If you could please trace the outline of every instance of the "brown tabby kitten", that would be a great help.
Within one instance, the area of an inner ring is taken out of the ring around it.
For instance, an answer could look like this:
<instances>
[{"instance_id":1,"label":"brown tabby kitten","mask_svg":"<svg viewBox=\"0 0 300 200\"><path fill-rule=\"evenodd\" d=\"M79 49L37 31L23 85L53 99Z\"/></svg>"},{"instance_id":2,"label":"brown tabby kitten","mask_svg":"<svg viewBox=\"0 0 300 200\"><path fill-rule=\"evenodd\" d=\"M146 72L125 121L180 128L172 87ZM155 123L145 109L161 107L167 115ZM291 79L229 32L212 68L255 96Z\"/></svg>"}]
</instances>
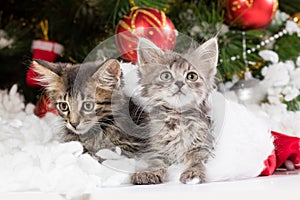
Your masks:
<instances>
[{"instance_id":1,"label":"brown tabby kitten","mask_svg":"<svg viewBox=\"0 0 300 200\"><path fill-rule=\"evenodd\" d=\"M141 92L141 96L148 99L145 108L149 111L150 141L150 146L147 153L143 155L143 159L147 161L148 165L147 169L141 169L132 176L131 180L133 184L152 184L163 183L167 168L173 164L183 163L186 167L180 177L181 183L200 183L205 182L205 163L212 154L214 138L211 133L212 125L212 121L208 115L210 110L209 101L209 96L213 88L218 56L218 48L216 38L211 39L188 54L181 54L171 51L164 52L148 40L141 38L138 44L138 59L140 83L142 87Z\"/></svg>"},{"instance_id":2,"label":"brown tabby kitten","mask_svg":"<svg viewBox=\"0 0 300 200\"><path fill-rule=\"evenodd\" d=\"M124 155L131 157L135 155L139 150L144 148L145 142L144 140L134 135L125 131L118 126L115 119L117 119L124 125L128 119L126 117L118 115L125 112L116 112L122 109L119 105L126 105L122 103L125 99L119 89L122 87L122 75L119 62L114 59L109 59L103 63L97 62L90 62L81 64L59 63L52 63L40 60L33 61L33 65L37 73L41 75L38 80L44 85L52 103L56 106L60 116L64 119L65 129L64 141L80 141L83 145L86 151L95 156L98 150L105 148L115 150L116 146L120 147ZM111 101L113 93L118 101Z\"/></svg>"}]
</instances>

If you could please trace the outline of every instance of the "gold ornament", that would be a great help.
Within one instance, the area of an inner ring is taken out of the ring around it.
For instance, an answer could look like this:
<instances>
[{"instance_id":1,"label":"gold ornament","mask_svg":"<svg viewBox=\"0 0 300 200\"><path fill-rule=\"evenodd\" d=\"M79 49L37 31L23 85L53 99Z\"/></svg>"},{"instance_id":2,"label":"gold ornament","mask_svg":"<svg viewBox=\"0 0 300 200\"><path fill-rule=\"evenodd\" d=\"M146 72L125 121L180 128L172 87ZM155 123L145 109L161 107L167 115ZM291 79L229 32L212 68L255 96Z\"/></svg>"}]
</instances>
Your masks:
<instances>
[{"instance_id":1,"label":"gold ornament","mask_svg":"<svg viewBox=\"0 0 300 200\"><path fill-rule=\"evenodd\" d=\"M298 13L295 13L291 16L293 21L297 23L299 27L300 25L300 12L296 12Z\"/></svg>"},{"instance_id":2,"label":"gold ornament","mask_svg":"<svg viewBox=\"0 0 300 200\"><path fill-rule=\"evenodd\" d=\"M43 20L40 22L40 26L43 34L43 39L48 41L49 40L48 33L48 20Z\"/></svg>"}]
</instances>

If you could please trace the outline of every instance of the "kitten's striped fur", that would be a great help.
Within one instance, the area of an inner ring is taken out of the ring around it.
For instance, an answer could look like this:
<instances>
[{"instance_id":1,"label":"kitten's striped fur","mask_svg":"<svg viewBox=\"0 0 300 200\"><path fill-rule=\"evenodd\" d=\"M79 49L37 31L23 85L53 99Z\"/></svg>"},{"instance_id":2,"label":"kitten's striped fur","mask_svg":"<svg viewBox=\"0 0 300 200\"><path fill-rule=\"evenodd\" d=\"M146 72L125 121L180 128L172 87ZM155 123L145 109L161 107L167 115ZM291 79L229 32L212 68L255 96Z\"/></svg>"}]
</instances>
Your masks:
<instances>
[{"instance_id":1,"label":"kitten's striped fur","mask_svg":"<svg viewBox=\"0 0 300 200\"><path fill-rule=\"evenodd\" d=\"M149 41L143 38L139 40L138 51L138 58L140 82L142 87L141 96L146 97L148 101L146 106L151 120L149 121L150 129L150 145L147 152L143 156L149 165L146 169L142 169L132 176L132 184L156 184L164 181L166 170L170 165L178 163L183 163L186 167L185 171L181 174L180 181L184 183L194 182L199 183L205 182L205 169L204 164L212 154L214 139L211 133L212 126L212 122L208 114L210 109L209 102L209 96L213 88L218 52L216 39L212 39L208 41L189 54L185 55L170 51L164 52Z\"/></svg>"},{"instance_id":2,"label":"kitten's striped fur","mask_svg":"<svg viewBox=\"0 0 300 200\"><path fill-rule=\"evenodd\" d=\"M65 129L65 133L63 141L80 141L83 145L86 151L95 156L98 150L105 148L114 150L116 146L120 147L124 155L131 157L135 156L140 150L144 148L145 140L136 135L132 129L130 133L123 130L116 122L116 118L124 125L128 119L124 112L117 112L123 109L129 109L120 106L129 104L124 103L125 99L120 89L122 86L122 75L119 62L114 59L109 59L103 63L97 62L91 62L80 64L58 63L52 63L40 60L33 61L33 65L36 72L41 75L38 80L43 83L51 101L56 107L60 116L64 119ZM112 100L113 93L116 96L117 102Z\"/></svg>"}]
</instances>

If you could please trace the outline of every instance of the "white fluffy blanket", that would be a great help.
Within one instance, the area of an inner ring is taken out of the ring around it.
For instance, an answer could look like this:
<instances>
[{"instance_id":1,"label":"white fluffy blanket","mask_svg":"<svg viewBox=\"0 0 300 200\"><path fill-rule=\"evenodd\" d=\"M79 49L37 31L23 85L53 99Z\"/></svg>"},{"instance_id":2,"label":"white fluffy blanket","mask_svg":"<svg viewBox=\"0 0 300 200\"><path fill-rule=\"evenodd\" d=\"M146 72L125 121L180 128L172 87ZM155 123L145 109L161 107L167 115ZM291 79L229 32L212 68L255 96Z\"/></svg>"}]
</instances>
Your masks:
<instances>
[{"instance_id":1,"label":"white fluffy blanket","mask_svg":"<svg viewBox=\"0 0 300 200\"><path fill-rule=\"evenodd\" d=\"M50 113L43 118L36 117L33 113L34 106L30 104L24 105L23 97L17 92L16 84L9 90L0 90L0 192L31 191L54 192L71 196L83 193L99 191L103 187L129 185L130 175L134 171L137 161L120 156L118 153L105 150L98 152L108 159L102 165L87 154L82 154L83 149L80 143L76 142L62 143L58 142L61 124L60 118ZM207 163L207 177L209 181L236 180L258 176L264 168L263 162L273 150L273 138L271 137L269 123L258 117L244 107L234 102L225 99L222 94L216 93L213 97L213 116L216 122L215 135L217 139L215 157ZM178 178L182 169L178 166L170 166L167 181L180 184ZM128 69L133 69L129 66L123 66L126 81L134 82L134 78L126 76Z\"/></svg>"}]
</instances>

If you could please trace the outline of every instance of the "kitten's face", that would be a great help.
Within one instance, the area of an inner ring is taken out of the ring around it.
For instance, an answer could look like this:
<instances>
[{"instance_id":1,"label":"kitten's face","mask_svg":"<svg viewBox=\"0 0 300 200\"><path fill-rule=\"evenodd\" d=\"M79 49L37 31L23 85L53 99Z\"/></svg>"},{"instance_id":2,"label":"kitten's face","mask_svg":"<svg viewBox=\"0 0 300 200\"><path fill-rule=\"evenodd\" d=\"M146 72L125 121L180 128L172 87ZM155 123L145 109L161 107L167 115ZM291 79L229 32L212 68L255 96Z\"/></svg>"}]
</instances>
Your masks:
<instances>
[{"instance_id":1,"label":"kitten's face","mask_svg":"<svg viewBox=\"0 0 300 200\"><path fill-rule=\"evenodd\" d=\"M140 82L142 86L142 96L150 98L149 105L151 106L159 104L166 104L174 108L181 108L195 106L199 106L209 94L213 86L213 79L216 70L217 50L216 41L210 41L211 44L205 44L201 46L193 52L188 55L179 54L171 51L164 52L161 50L148 40L143 39L139 41L138 58Z\"/></svg>"},{"instance_id":2,"label":"kitten's face","mask_svg":"<svg viewBox=\"0 0 300 200\"><path fill-rule=\"evenodd\" d=\"M120 75L121 76L119 63L115 60L107 60L103 65L98 65L95 63L87 63L80 65L75 65L60 63L50 63L43 61L38 61L33 63L37 72L42 75L40 81L48 83L45 86L53 105L54 103L60 115L64 120L66 128L76 134L85 134L108 116L112 114L111 107L111 97L113 90L119 86Z\"/></svg>"},{"instance_id":3,"label":"kitten's face","mask_svg":"<svg viewBox=\"0 0 300 200\"><path fill-rule=\"evenodd\" d=\"M159 63L153 64L146 66L153 69L151 73L143 74L141 72L141 84L144 85L142 95L151 99L150 101L165 102L170 106L177 108L181 108L188 105L197 103L199 99L203 99L206 95L204 91L199 88L204 87L205 81L201 74L198 73L197 69L188 62L183 58L178 55L174 55L173 58L166 63Z\"/></svg>"},{"instance_id":4,"label":"kitten's face","mask_svg":"<svg viewBox=\"0 0 300 200\"><path fill-rule=\"evenodd\" d=\"M63 90L63 92L58 92L55 99L53 99L60 116L62 116L65 122L65 126L74 133L79 134L85 134L94 126L100 121L107 116L111 114L111 108L110 104L111 92L105 91L100 92L94 90L96 89L90 86L96 86L92 83L89 83L89 86L84 87L75 92L73 91L67 92L67 90ZM95 93L100 93L96 96Z\"/></svg>"}]
</instances>

